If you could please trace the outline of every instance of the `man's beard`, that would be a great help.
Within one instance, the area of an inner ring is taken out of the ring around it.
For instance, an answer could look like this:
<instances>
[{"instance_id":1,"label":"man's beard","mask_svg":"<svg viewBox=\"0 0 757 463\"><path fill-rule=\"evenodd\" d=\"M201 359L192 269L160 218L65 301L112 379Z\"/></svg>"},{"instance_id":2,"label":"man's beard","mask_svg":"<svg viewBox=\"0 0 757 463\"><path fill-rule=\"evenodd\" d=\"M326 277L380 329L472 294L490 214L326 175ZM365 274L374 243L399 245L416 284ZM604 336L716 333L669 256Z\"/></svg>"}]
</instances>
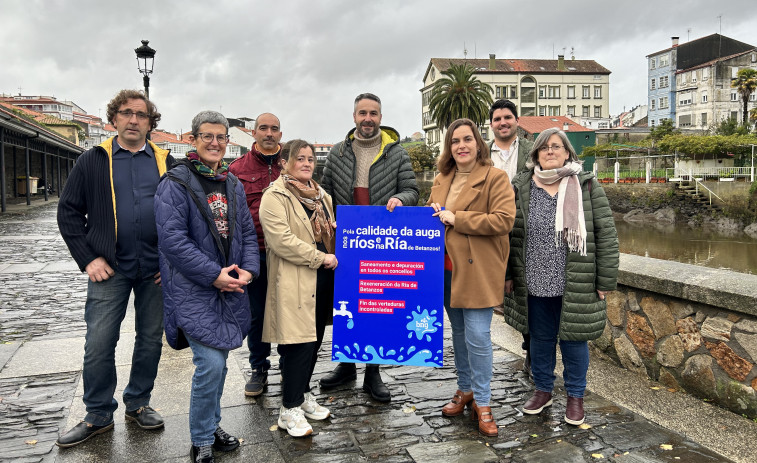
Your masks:
<instances>
[{"instance_id":1,"label":"man's beard","mask_svg":"<svg viewBox=\"0 0 757 463\"><path fill-rule=\"evenodd\" d=\"M366 139L371 138L377 134L378 130L378 126L374 124L375 125L367 126L361 125L358 131L361 138L365 138Z\"/></svg>"}]
</instances>

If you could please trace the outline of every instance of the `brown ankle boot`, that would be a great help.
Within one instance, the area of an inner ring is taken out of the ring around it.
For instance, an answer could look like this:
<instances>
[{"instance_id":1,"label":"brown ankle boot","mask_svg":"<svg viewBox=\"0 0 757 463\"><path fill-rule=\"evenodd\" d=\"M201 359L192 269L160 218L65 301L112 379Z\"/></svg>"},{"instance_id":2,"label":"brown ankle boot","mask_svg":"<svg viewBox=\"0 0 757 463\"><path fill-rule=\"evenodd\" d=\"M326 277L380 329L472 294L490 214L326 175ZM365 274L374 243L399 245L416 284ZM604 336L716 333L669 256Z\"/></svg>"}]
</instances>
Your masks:
<instances>
[{"instance_id":1,"label":"brown ankle boot","mask_svg":"<svg viewBox=\"0 0 757 463\"><path fill-rule=\"evenodd\" d=\"M442 415L449 417L462 415L467 404L469 407L473 399L473 392L471 391L464 394L461 390L457 390L451 401L442 408Z\"/></svg>"},{"instance_id":2,"label":"brown ankle boot","mask_svg":"<svg viewBox=\"0 0 757 463\"><path fill-rule=\"evenodd\" d=\"M478 407L474 399L472 406L473 411L472 416L473 420L478 420L479 432L485 436L496 437L498 434L498 430L497 425L493 417L490 406L486 406Z\"/></svg>"}]
</instances>

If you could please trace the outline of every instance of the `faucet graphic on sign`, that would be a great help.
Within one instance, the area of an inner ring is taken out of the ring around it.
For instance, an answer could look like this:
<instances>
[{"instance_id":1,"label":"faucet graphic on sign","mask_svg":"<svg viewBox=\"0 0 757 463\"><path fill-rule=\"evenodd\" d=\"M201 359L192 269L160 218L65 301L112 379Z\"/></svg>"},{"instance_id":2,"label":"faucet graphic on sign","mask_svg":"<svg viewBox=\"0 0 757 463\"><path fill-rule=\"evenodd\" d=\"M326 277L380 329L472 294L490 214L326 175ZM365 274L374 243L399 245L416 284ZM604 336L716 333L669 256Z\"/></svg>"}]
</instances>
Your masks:
<instances>
[{"instance_id":1,"label":"faucet graphic on sign","mask_svg":"<svg viewBox=\"0 0 757 463\"><path fill-rule=\"evenodd\" d=\"M338 310L333 307L333 317L340 316L345 316L350 317L346 325L348 329L352 329L354 326L354 321L351 312L347 310L348 301L339 301L340 307Z\"/></svg>"}]
</instances>

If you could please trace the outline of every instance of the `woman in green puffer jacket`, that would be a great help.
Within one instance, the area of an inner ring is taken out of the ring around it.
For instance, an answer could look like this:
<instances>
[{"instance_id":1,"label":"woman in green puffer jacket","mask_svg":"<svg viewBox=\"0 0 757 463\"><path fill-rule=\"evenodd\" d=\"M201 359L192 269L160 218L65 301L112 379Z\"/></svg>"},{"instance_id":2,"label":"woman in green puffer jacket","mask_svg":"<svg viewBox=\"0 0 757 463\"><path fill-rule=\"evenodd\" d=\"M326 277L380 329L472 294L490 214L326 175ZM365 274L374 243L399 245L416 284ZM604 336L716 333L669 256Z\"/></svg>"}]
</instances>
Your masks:
<instances>
[{"instance_id":1,"label":"woman in green puffer jacket","mask_svg":"<svg viewBox=\"0 0 757 463\"><path fill-rule=\"evenodd\" d=\"M512 233L504 309L506 322L523 333L530 334L531 365L536 392L523 406L523 413L537 414L552 403L552 393L555 377L556 345L559 341L564 367L563 376L568 397L565 418L569 424L580 425L584 420L583 399L589 360L587 341L598 338L604 329L606 314L605 294L615 289L619 259L617 235L609 204L603 190L592 174L584 171L565 133L557 129L547 129L538 136L529 155L528 166L530 170L515 177L512 182L516 193L516 217Z\"/></svg>"}]
</instances>

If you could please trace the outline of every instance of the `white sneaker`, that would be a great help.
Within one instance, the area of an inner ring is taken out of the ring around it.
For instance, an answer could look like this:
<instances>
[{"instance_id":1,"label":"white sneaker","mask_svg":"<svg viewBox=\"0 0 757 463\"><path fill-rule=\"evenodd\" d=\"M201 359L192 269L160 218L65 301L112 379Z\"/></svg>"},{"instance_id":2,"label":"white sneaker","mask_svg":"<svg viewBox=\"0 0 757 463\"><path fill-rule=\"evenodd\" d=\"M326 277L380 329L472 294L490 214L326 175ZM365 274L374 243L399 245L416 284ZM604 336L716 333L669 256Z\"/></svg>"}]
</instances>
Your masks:
<instances>
[{"instance_id":1,"label":"white sneaker","mask_svg":"<svg viewBox=\"0 0 757 463\"><path fill-rule=\"evenodd\" d=\"M288 434L294 437L300 437L310 435L312 432L312 428L305 418L303 410L300 407L286 408L282 406L280 409L280 414L278 420L278 424L279 428L286 430Z\"/></svg>"},{"instance_id":2,"label":"white sneaker","mask_svg":"<svg viewBox=\"0 0 757 463\"><path fill-rule=\"evenodd\" d=\"M303 411L305 416L309 419L318 420L324 420L330 416L330 411L326 408L318 404L313 394L311 393L304 393L304 403L300 406Z\"/></svg>"}]
</instances>

